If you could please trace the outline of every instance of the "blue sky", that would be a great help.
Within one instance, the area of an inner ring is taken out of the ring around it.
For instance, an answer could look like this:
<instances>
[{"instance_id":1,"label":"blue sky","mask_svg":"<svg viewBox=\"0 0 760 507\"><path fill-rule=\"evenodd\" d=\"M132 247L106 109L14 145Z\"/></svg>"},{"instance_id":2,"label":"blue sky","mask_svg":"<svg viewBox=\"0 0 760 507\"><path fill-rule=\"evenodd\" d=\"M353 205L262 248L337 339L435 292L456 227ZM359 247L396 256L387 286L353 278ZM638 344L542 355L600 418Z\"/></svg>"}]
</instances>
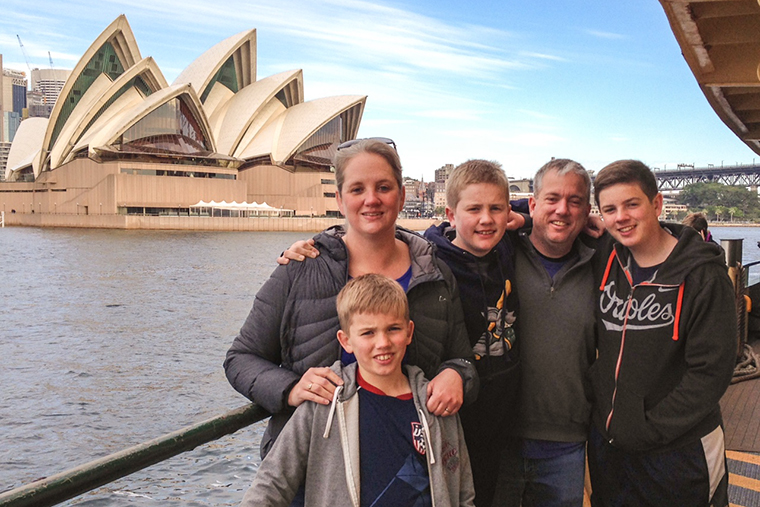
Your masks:
<instances>
[{"instance_id":1,"label":"blue sky","mask_svg":"<svg viewBox=\"0 0 760 507\"><path fill-rule=\"evenodd\" d=\"M153 56L170 84L186 65L216 43L240 31L257 28L258 78L295 68L303 69L306 100L333 95L352 94L368 95L359 137L386 136L396 140L406 175L431 181L435 169L447 163L457 164L474 157L501 161L509 177L529 177L551 156L573 158L592 171L620 158L638 158L653 167L674 167L679 163L727 165L760 161L719 119L705 99L680 52L658 0L544 0L487 2L442 0L369 2L356 0L151 0L92 1L4 0L0 20L0 50L6 68L27 69L16 35L20 36L32 67L49 68L48 50L57 68L72 68L93 40L120 14L126 14L143 56Z\"/></svg>"}]
</instances>

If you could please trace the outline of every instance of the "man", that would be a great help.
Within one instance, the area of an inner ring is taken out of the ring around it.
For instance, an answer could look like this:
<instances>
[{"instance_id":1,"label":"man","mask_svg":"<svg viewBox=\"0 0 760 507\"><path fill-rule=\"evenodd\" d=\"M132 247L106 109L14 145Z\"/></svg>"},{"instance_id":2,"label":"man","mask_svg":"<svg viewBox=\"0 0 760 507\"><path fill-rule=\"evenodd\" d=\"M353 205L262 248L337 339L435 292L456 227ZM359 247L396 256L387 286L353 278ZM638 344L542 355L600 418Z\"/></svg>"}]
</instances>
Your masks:
<instances>
[{"instance_id":1,"label":"man","mask_svg":"<svg viewBox=\"0 0 760 507\"><path fill-rule=\"evenodd\" d=\"M555 159L544 165L534 177L534 195L528 202L533 223L532 230L520 234L517 240L516 273L520 310L515 329L521 341L522 378L519 403L519 422L512 432L517 438L512 440L502 459L499 486L494 505L521 506L582 506L585 469L585 447L590 421L590 406L587 372L595 357L594 311L595 297L592 261L594 250L577 239L586 224L590 210L590 176L581 165L571 160Z\"/></svg>"}]
</instances>

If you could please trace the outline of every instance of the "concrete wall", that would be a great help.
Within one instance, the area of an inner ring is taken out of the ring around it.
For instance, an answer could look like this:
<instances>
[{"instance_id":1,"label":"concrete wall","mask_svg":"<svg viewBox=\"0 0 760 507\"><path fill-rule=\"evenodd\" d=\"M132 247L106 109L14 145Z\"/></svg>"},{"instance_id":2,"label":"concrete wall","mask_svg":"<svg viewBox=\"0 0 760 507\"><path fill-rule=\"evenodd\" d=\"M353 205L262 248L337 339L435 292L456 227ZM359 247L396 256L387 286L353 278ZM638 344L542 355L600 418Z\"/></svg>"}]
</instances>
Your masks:
<instances>
[{"instance_id":1,"label":"concrete wall","mask_svg":"<svg viewBox=\"0 0 760 507\"><path fill-rule=\"evenodd\" d=\"M35 213L13 213L5 212L5 226L56 227L124 229L169 230L228 231L292 231L317 232L333 225L342 224L344 219L320 218L252 218L212 217L181 217L165 216L161 217L147 216L59 214ZM422 231L439 222L423 219L399 219L398 224L411 230Z\"/></svg>"},{"instance_id":2,"label":"concrete wall","mask_svg":"<svg viewBox=\"0 0 760 507\"><path fill-rule=\"evenodd\" d=\"M53 171L42 173L34 183L0 183L0 210L9 213L14 209L19 213L52 213L89 215L98 214L116 214L119 206L154 207L187 207L201 200L233 201L242 202L246 200L246 182L231 179L152 176L141 174L128 174L134 170L161 170L212 171L227 174L237 174L235 169L216 168L163 164L124 162L97 163L89 159L77 159Z\"/></svg>"},{"instance_id":3,"label":"concrete wall","mask_svg":"<svg viewBox=\"0 0 760 507\"><path fill-rule=\"evenodd\" d=\"M328 211L333 212L338 212L337 202L334 197L325 197L325 193L335 194L337 190L335 184L323 184L322 180L335 181L335 174L328 171L322 172L300 169L295 172L291 172L278 167L261 165L240 171L238 179L247 183L247 202L265 202L274 207L295 210L296 215L306 216L317 215L326 215Z\"/></svg>"}]
</instances>

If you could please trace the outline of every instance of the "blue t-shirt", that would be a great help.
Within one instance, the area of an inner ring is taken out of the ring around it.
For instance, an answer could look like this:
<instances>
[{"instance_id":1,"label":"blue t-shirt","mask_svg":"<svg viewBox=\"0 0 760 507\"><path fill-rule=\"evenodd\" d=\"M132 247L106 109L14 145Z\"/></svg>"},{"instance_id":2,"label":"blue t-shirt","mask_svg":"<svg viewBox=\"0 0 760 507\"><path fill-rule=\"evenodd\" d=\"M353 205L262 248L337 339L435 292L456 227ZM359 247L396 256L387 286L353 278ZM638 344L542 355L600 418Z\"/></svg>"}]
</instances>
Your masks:
<instances>
[{"instance_id":1,"label":"blue t-shirt","mask_svg":"<svg viewBox=\"0 0 760 507\"><path fill-rule=\"evenodd\" d=\"M432 505L424 435L411 392L401 397L388 396L364 381L357 369L357 377L359 404L361 507L427 507Z\"/></svg>"},{"instance_id":2,"label":"blue t-shirt","mask_svg":"<svg viewBox=\"0 0 760 507\"><path fill-rule=\"evenodd\" d=\"M654 278L657 272L663 263L648 267L643 268L638 265L631 256L631 263L630 268L633 285L637 285L646 282L651 282Z\"/></svg>"},{"instance_id":3,"label":"blue t-shirt","mask_svg":"<svg viewBox=\"0 0 760 507\"><path fill-rule=\"evenodd\" d=\"M552 279L564 266L575 254L574 248L567 254L562 257L558 258L554 258L548 257L542 254L537 250L535 251L538 255L541 262Z\"/></svg>"}]
</instances>

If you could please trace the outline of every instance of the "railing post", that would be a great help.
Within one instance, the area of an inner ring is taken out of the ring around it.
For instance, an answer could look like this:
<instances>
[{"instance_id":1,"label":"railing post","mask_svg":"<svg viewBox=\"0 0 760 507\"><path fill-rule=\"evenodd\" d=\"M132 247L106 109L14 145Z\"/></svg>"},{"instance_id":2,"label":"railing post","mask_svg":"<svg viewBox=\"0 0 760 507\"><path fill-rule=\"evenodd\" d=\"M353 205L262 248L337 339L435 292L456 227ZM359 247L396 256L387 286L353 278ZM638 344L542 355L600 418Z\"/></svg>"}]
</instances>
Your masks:
<instances>
[{"instance_id":1,"label":"railing post","mask_svg":"<svg viewBox=\"0 0 760 507\"><path fill-rule=\"evenodd\" d=\"M724 250L726 263L728 267L728 274L734 286L737 321L737 362L742 358L744 351L744 346L747 342L747 311L745 298L746 288L745 270L742 264L742 249L743 239L725 239L721 241L721 246Z\"/></svg>"}]
</instances>

